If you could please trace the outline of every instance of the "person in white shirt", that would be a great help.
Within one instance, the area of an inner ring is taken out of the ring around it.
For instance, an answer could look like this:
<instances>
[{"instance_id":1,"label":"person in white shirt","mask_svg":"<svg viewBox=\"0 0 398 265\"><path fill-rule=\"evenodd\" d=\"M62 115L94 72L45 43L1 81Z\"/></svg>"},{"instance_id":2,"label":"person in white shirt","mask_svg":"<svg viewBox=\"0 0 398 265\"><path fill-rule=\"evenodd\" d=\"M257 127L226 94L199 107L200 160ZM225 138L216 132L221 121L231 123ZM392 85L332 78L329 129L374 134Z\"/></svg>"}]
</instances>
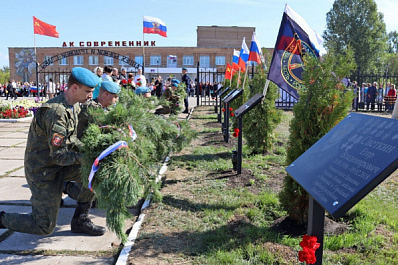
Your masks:
<instances>
[{"instance_id":1,"label":"person in white shirt","mask_svg":"<svg viewBox=\"0 0 398 265\"><path fill-rule=\"evenodd\" d=\"M138 70L137 74L134 79L134 82L138 88L139 85L137 84L141 83L141 85L139 86L146 87L146 79L144 75L142 75L142 69L138 69Z\"/></svg>"},{"instance_id":2,"label":"person in white shirt","mask_svg":"<svg viewBox=\"0 0 398 265\"><path fill-rule=\"evenodd\" d=\"M105 66L103 70L102 81L112 81L113 83L113 80L111 76L113 69L111 67L107 66Z\"/></svg>"},{"instance_id":3,"label":"person in white shirt","mask_svg":"<svg viewBox=\"0 0 398 265\"><path fill-rule=\"evenodd\" d=\"M48 84L47 88L47 92L49 99L52 99L53 98L55 93L56 93L55 89L55 85L52 78L50 78Z\"/></svg>"}]
</instances>

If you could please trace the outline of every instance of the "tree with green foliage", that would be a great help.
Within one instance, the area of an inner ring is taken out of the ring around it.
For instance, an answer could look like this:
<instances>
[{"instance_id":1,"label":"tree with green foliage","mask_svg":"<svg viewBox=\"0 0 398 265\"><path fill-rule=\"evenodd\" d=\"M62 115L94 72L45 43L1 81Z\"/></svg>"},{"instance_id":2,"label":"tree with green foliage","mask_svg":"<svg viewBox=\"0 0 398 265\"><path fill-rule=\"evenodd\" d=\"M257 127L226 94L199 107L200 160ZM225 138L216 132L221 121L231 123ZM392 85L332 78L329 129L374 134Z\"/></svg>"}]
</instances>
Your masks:
<instances>
[{"instance_id":1,"label":"tree with green foliage","mask_svg":"<svg viewBox=\"0 0 398 265\"><path fill-rule=\"evenodd\" d=\"M282 115L282 111L276 108L275 101L279 95L279 89L274 83L270 82L266 95L262 102L244 116L243 129L243 135L247 142L247 145L252 149L253 153L265 153L271 149L276 140L276 136L274 132L276 126L280 123ZM250 84L251 88L248 97L248 99L258 93L262 94L265 86L267 76L265 72L261 70L261 66L257 66L257 70L258 74L254 76Z\"/></svg>"},{"instance_id":2,"label":"tree with green foliage","mask_svg":"<svg viewBox=\"0 0 398 265\"><path fill-rule=\"evenodd\" d=\"M388 53L396 53L398 50L398 33L397 31L393 31L388 34Z\"/></svg>"},{"instance_id":3,"label":"tree with green foliage","mask_svg":"<svg viewBox=\"0 0 398 265\"><path fill-rule=\"evenodd\" d=\"M0 69L0 84L6 84L10 79L10 71L9 67L5 67L4 65L3 69Z\"/></svg>"},{"instance_id":4,"label":"tree with green foliage","mask_svg":"<svg viewBox=\"0 0 398 265\"><path fill-rule=\"evenodd\" d=\"M287 154L287 164L289 165L321 138L347 115L351 105L353 97L353 92L340 82L355 68L355 64L352 50L348 50L344 53L334 53L330 52L320 60L310 57L306 58L305 70L303 74L303 83L305 88L298 91L300 97L298 103L294 106L293 111L294 117L291 122L289 131L290 133ZM307 223L308 204L308 195L304 189L291 177L287 175L284 180L284 184L283 189L279 195L282 206L287 212L290 218L300 224Z\"/></svg>"},{"instance_id":5,"label":"tree with green foliage","mask_svg":"<svg viewBox=\"0 0 398 265\"><path fill-rule=\"evenodd\" d=\"M324 45L329 50L333 50L337 53L343 53L349 46L353 49L355 61L360 72L368 72L376 70L380 66L383 55L387 48L387 38L386 27L383 18L383 14L377 11L377 6L374 0L335 0L332 8L327 14L327 28L324 32Z\"/></svg>"}]
</instances>

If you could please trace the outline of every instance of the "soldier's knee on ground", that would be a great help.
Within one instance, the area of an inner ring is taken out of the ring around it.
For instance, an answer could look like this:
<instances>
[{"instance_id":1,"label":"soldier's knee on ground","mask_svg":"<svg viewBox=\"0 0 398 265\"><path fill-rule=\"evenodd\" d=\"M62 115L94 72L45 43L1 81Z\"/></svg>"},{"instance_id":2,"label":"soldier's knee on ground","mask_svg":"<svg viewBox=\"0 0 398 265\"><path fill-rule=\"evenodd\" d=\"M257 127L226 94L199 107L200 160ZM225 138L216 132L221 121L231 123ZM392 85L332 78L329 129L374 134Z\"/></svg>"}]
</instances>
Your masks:
<instances>
[{"instance_id":1,"label":"soldier's knee on ground","mask_svg":"<svg viewBox=\"0 0 398 265\"><path fill-rule=\"evenodd\" d=\"M39 233L37 235L47 236L52 234L55 229L55 224L51 224L48 226L39 226L39 231L38 229Z\"/></svg>"}]
</instances>

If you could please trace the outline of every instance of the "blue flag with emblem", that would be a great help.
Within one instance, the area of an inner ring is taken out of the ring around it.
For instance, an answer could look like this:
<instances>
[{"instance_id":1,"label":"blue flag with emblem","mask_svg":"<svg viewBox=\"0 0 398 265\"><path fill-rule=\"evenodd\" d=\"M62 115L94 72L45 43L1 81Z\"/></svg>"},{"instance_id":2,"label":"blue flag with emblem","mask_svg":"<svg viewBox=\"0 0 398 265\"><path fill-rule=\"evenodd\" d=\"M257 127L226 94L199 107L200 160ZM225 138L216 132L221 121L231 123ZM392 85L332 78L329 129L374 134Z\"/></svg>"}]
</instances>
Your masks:
<instances>
[{"instance_id":1,"label":"blue flag with emblem","mask_svg":"<svg viewBox=\"0 0 398 265\"><path fill-rule=\"evenodd\" d=\"M298 91L302 86L302 76L305 66L303 59L303 55L309 55L319 57L319 51L323 40L315 31L310 28L303 18L299 15L286 4L276 43L273 54L268 76L268 80L272 81L279 87L283 89L297 99L299 98Z\"/></svg>"}]
</instances>

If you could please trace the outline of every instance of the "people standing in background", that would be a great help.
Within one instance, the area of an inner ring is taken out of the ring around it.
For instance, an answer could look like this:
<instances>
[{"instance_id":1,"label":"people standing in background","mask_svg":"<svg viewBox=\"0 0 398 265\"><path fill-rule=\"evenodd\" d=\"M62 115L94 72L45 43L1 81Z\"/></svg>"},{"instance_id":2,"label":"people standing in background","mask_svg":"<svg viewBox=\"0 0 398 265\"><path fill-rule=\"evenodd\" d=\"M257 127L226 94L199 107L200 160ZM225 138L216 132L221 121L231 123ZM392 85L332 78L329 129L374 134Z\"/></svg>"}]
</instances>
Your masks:
<instances>
[{"instance_id":1,"label":"people standing in background","mask_svg":"<svg viewBox=\"0 0 398 265\"><path fill-rule=\"evenodd\" d=\"M380 113L382 110L384 96L384 93L383 84L381 83L380 82L379 87L377 91L377 109Z\"/></svg>"},{"instance_id":2,"label":"people standing in background","mask_svg":"<svg viewBox=\"0 0 398 265\"><path fill-rule=\"evenodd\" d=\"M121 72L118 79L122 81L122 80L126 80L126 82L128 78L126 73L126 69L124 67L123 69L122 67Z\"/></svg>"},{"instance_id":3,"label":"people standing in background","mask_svg":"<svg viewBox=\"0 0 398 265\"><path fill-rule=\"evenodd\" d=\"M163 80L161 76L159 75L156 80L155 83L155 93L158 98L162 95L163 84Z\"/></svg>"},{"instance_id":4,"label":"people standing in background","mask_svg":"<svg viewBox=\"0 0 398 265\"><path fill-rule=\"evenodd\" d=\"M374 81L373 86L370 86L367 91L367 110L369 110L369 105L371 105L371 110L374 110L376 97L377 95L377 82L375 82Z\"/></svg>"},{"instance_id":5,"label":"people standing in background","mask_svg":"<svg viewBox=\"0 0 398 265\"><path fill-rule=\"evenodd\" d=\"M112 70L112 74L111 77L113 81L114 82L118 82L119 79L118 70L117 68L113 68Z\"/></svg>"},{"instance_id":6,"label":"people standing in background","mask_svg":"<svg viewBox=\"0 0 398 265\"><path fill-rule=\"evenodd\" d=\"M146 79L144 75L142 73L142 69L138 69L138 71L134 78L134 82L136 85L136 87L142 86L146 87Z\"/></svg>"},{"instance_id":7,"label":"people standing in background","mask_svg":"<svg viewBox=\"0 0 398 265\"><path fill-rule=\"evenodd\" d=\"M112 72L112 68L109 66L105 66L103 70L102 81L113 81L112 77L111 76Z\"/></svg>"},{"instance_id":8,"label":"people standing in background","mask_svg":"<svg viewBox=\"0 0 398 265\"><path fill-rule=\"evenodd\" d=\"M187 68L182 68L182 77L181 81L186 84L186 91L187 95L184 99L185 111L184 109L183 113L188 113L189 111L188 95L190 90L190 83L191 79L187 73Z\"/></svg>"},{"instance_id":9,"label":"people standing in background","mask_svg":"<svg viewBox=\"0 0 398 265\"><path fill-rule=\"evenodd\" d=\"M386 110L388 111L392 111L395 104L396 99L397 97L397 93L394 84L390 84L389 88L388 93L385 97L386 106Z\"/></svg>"},{"instance_id":10,"label":"people standing in background","mask_svg":"<svg viewBox=\"0 0 398 265\"><path fill-rule=\"evenodd\" d=\"M94 89L93 94L93 99L96 99L98 97L100 90L100 84L102 80L103 72L103 68L101 67L96 67L93 72L99 79L99 83L97 85Z\"/></svg>"},{"instance_id":11,"label":"people standing in background","mask_svg":"<svg viewBox=\"0 0 398 265\"><path fill-rule=\"evenodd\" d=\"M56 92L56 88L52 78L50 78L48 83L47 90L48 98L51 99L53 98Z\"/></svg>"}]
</instances>

